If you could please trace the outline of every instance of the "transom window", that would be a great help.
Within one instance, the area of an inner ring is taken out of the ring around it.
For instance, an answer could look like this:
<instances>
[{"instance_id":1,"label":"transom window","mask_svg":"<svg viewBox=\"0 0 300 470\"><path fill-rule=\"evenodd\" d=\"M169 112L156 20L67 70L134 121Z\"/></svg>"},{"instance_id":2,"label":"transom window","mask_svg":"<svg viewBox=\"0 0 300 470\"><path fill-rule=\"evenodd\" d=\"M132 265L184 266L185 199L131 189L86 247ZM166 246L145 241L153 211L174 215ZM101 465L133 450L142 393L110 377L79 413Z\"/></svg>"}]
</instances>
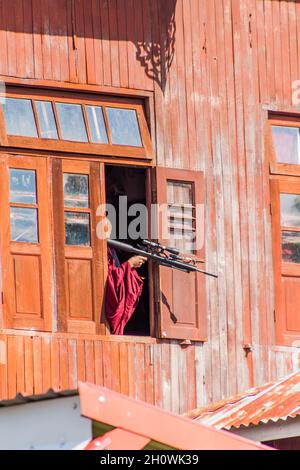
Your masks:
<instances>
[{"instance_id":1,"label":"transom window","mask_svg":"<svg viewBox=\"0 0 300 470\"><path fill-rule=\"evenodd\" d=\"M300 158L299 135L299 127L292 127L272 125L272 134L276 155L277 162L281 163L292 164L300 164Z\"/></svg>"},{"instance_id":2,"label":"transom window","mask_svg":"<svg viewBox=\"0 0 300 470\"><path fill-rule=\"evenodd\" d=\"M117 156L151 158L152 153L150 136L143 107L143 102L140 100L119 98L109 99L100 95L89 95L53 92L48 95L41 95L33 90L26 94L20 89L8 89L2 104L2 124L6 131L8 145L28 148L49 149L79 153L99 154Z\"/></svg>"},{"instance_id":3,"label":"transom window","mask_svg":"<svg viewBox=\"0 0 300 470\"><path fill-rule=\"evenodd\" d=\"M294 116L284 116L271 114L269 121L269 137L270 165L271 173L275 174L290 175L298 175L300 167L300 119Z\"/></svg>"}]
</instances>

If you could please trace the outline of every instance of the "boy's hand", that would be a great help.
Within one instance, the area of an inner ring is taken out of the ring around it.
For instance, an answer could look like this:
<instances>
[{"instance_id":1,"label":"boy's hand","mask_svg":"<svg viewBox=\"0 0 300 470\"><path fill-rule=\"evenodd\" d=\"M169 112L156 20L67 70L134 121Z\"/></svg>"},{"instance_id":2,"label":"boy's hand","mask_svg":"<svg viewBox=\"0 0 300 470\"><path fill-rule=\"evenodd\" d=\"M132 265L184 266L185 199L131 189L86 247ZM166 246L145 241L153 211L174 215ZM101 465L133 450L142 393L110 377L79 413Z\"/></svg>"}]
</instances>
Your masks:
<instances>
[{"instance_id":1,"label":"boy's hand","mask_svg":"<svg viewBox=\"0 0 300 470\"><path fill-rule=\"evenodd\" d=\"M137 269L135 268L140 268L147 260L147 258L142 256L138 256L140 255L136 256L135 256L129 259L128 261L131 267Z\"/></svg>"}]
</instances>

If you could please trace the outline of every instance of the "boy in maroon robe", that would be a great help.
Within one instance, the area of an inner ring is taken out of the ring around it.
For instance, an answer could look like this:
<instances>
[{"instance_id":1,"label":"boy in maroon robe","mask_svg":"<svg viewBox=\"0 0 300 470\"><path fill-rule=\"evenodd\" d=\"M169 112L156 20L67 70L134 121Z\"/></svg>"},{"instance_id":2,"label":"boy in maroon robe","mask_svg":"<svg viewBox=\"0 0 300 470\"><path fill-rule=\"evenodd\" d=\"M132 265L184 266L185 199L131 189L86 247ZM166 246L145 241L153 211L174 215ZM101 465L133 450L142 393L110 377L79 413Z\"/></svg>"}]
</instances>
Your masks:
<instances>
[{"instance_id":1,"label":"boy in maroon robe","mask_svg":"<svg viewBox=\"0 0 300 470\"><path fill-rule=\"evenodd\" d=\"M123 335L125 327L131 318L138 304L143 288L143 282L135 268L140 268L148 259L141 256L133 256L127 261L121 264L118 258L116 251L112 248L108 247L108 273L106 287L106 294L105 305L106 317L110 327L111 333L115 335ZM113 205L118 213L119 197L125 195L125 191L113 181L108 190L107 202ZM110 236L112 228L111 224L108 220L107 231L107 236Z\"/></svg>"},{"instance_id":2,"label":"boy in maroon robe","mask_svg":"<svg viewBox=\"0 0 300 470\"><path fill-rule=\"evenodd\" d=\"M108 274L106 288L106 317L110 326L111 333L117 335L123 335L125 326L133 315L139 301L143 287L143 282L136 270L144 264L147 259L141 256L134 256L122 264L120 264L116 251L112 248L108 247Z\"/></svg>"}]
</instances>

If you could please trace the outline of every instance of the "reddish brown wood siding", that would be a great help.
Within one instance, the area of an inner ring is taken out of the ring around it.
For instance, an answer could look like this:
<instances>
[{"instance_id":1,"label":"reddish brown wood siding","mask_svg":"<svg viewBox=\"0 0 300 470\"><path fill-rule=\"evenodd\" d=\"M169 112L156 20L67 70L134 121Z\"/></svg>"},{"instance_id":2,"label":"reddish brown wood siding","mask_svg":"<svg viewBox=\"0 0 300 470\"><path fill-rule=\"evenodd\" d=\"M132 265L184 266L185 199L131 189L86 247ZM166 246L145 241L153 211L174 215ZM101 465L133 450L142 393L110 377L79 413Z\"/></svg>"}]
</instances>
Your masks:
<instances>
[{"instance_id":1,"label":"reddish brown wood siding","mask_svg":"<svg viewBox=\"0 0 300 470\"><path fill-rule=\"evenodd\" d=\"M45 394L51 389L55 391L76 390L78 380L92 382L149 402L177 412L184 412L202 402L203 396L202 387L195 388L196 374L200 380L201 371L198 364L203 361L201 350L196 343L186 351L173 341L149 342L126 340L118 338L108 339L88 335L46 334L19 334L9 333L0 335L0 400L14 399L18 392L25 396ZM179 400L178 392L182 398Z\"/></svg>"},{"instance_id":2,"label":"reddish brown wood siding","mask_svg":"<svg viewBox=\"0 0 300 470\"><path fill-rule=\"evenodd\" d=\"M209 341L203 346L198 343L184 350L174 342L152 345L69 338L44 336L19 338L12 335L2 335L5 344L1 362L1 397L12 397L17 391L29 393L45 391L51 383L54 388L76 386L76 378L89 378L172 409L182 411L202 402L210 402L287 373L300 365L299 349L274 347L274 305L271 231L269 208L269 170L264 147L264 131L267 109L300 111L291 104L291 82L300 78L300 63L298 52L300 41L300 4L295 1L263 0L82 0L1 0L0 5L0 39L1 45L0 72L1 76L104 86L108 89L121 87L154 92L157 162L161 166L204 171L206 184L206 256L208 268L219 273L218 281L207 279L207 307L209 327ZM168 54L163 50L162 68L151 72L152 60L163 45L168 44ZM167 38L167 28L175 11L175 38ZM23 357L23 347L25 343L25 376L16 361ZM118 377L119 362L111 363L117 355L125 375ZM251 344L254 350L246 356L243 344ZM42 374L42 357L46 359L45 378ZM149 52L144 52L137 57L137 47ZM77 369L77 376L67 371Z\"/></svg>"}]
</instances>

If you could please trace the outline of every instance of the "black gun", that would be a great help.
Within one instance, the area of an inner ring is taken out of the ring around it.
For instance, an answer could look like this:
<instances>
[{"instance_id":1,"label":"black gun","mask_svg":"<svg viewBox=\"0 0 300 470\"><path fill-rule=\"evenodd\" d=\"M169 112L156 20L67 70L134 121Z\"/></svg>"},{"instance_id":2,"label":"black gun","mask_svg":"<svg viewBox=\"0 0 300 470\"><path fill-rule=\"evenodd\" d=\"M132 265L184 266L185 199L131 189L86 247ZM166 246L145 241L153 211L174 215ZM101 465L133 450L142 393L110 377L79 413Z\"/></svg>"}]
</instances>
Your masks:
<instances>
[{"instance_id":1,"label":"black gun","mask_svg":"<svg viewBox=\"0 0 300 470\"><path fill-rule=\"evenodd\" d=\"M182 257L179 251L175 248L166 247L158 243L147 240L142 240L141 244L140 244L135 247L129 244L115 240L110 239L107 241L109 246L122 251L145 257L163 266L165 266L186 272L186 273L197 272L216 278L218 277L216 274L200 269L195 265L198 263L205 263L201 260L197 260L196 258L190 258Z\"/></svg>"}]
</instances>

